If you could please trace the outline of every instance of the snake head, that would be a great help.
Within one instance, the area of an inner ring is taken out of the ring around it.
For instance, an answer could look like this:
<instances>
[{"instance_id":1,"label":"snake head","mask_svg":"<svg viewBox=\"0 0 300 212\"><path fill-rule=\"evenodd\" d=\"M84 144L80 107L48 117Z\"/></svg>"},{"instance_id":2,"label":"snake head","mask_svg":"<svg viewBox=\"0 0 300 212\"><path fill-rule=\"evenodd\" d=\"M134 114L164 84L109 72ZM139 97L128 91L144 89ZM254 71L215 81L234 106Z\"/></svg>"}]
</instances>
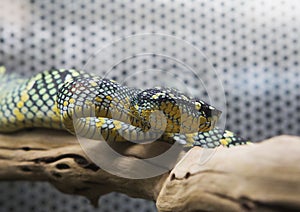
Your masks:
<instances>
[{"instance_id":1,"label":"snake head","mask_svg":"<svg viewBox=\"0 0 300 212\"><path fill-rule=\"evenodd\" d=\"M205 118L206 120L207 121L203 121L203 126L206 126L207 129L203 128L203 131L208 131L214 128L222 112L209 104L199 99L195 98L193 99L191 99L192 104L194 105L195 109L199 113L203 114L203 118L201 118L201 114L199 119L201 119ZM198 127L201 128L202 124L202 123L200 120L201 126Z\"/></svg>"},{"instance_id":2,"label":"snake head","mask_svg":"<svg viewBox=\"0 0 300 212\"><path fill-rule=\"evenodd\" d=\"M163 128L168 133L191 133L207 131L211 130L215 125L221 113L222 112L203 101L189 97L183 93L171 88L161 88L157 87L157 88L146 89L137 94L131 103L131 109L133 113L145 123L145 125L158 130ZM160 111L163 113L156 113L153 115L155 111Z\"/></svg>"}]
</instances>

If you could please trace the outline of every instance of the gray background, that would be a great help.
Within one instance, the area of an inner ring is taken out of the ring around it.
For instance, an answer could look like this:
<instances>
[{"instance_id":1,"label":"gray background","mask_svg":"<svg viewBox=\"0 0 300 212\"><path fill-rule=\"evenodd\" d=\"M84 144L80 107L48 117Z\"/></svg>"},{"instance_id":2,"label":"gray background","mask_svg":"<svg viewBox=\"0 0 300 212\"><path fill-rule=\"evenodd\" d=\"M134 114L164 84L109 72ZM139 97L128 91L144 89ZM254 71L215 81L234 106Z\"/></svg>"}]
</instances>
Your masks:
<instances>
[{"instance_id":1,"label":"gray background","mask_svg":"<svg viewBox=\"0 0 300 212\"><path fill-rule=\"evenodd\" d=\"M91 1L66 0L68 1L0 0L0 62L7 66L9 71L28 76L46 69L55 68L73 68L96 72L100 75L114 79L128 85L144 88L161 84L176 87L208 101L223 110L221 125L253 141L257 141L280 134L300 135L299 53L300 47L300 2L296 0L279 0L267 1L263 0L195 1L171 0ZM46 183L8 182L0 184L0 211L156 211L154 203L143 200L133 199L121 194L114 193L100 198L100 209L95 209L82 197L62 194Z\"/></svg>"}]
</instances>

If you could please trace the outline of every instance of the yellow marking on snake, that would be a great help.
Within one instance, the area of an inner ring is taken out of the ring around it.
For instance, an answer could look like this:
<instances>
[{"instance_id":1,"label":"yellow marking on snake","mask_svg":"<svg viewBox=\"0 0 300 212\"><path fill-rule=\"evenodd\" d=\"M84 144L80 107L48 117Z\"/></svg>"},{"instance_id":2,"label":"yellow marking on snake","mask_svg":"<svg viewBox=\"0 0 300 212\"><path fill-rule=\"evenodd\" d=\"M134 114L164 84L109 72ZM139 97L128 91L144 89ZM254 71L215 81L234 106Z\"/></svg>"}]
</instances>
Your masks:
<instances>
[{"instance_id":1,"label":"yellow marking on snake","mask_svg":"<svg viewBox=\"0 0 300 212\"><path fill-rule=\"evenodd\" d=\"M110 100L110 102L113 98L112 97L108 95L107 97L106 95L106 99Z\"/></svg>"},{"instance_id":2,"label":"yellow marking on snake","mask_svg":"<svg viewBox=\"0 0 300 212\"><path fill-rule=\"evenodd\" d=\"M21 96L21 101L25 102L29 99L29 95L25 92L23 92Z\"/></svg>"},{"instance_id":3,"label":"yellow marking on snake","mask_svg":"<svg viewBox=\"0 0 300 212\"><path fill-rule=\"evenodd\" d=\"M221 139L220 141L223 146L227 146L230 142L231 140L228 138L223 138L225 139Z\"/></svg>"},{"instance_id":4,"label":"yellow marking on snake","mask_svg":"<svg viewBox=\"0 0 300 212\"><path fill-rule=\"evenodd\" d=\"M75 103L75 99L73 98L72 97L69 101L69 103L74 104Z\"/></svg>"},{"instance_id":5,"label":"yellow marking on snake","mask_svg":"<svg viewBox=\"0 0 300 212\"><path fill-rule=\"evenodd\" d=\"M25 117L19 110L20 109L14 108L13 111L13 113L16 117L18 121L22 121L26 118Z\"/></svg>"},{"instance_id":6,"label":"yellow marking on snake","mask_svg":"<svg viewBox=\"0 0 300 212\"><path fill-rule=\"evenodd\" d=\"M17 106L19 109L23 107L24 106L24 102L23 101L19 101L17 104Z\"/></svg>"},{"instance_id":7,"label":"yellow marking on snake","mask_svg":"<svg viewBox=\"0 0 300 212\"><path fill-rule=\"evenodd\" d=\"M100 128L103 127L104 123L105 125L105 120L103 119L98 119L96 123L96 127Z\"/></svg>"},{"instance_id":8,"label":"yellow marking on snake","mask_svg":"<svg viewBox=\"0 0 300 212\"><path fill-rule=\"evenodd\" d=\"M113 121L114 127L116 130L120 130L122 127L121 123L118 121L115 120Z\"/></svg>"},{"instance_id":9,"label":"yellow marking on snake","mask_svg":"<svg viewBox=\"0 0 300 212\"><path fill-rule=\"evenodd\" d=\"M96 98L95 96L95 101L100 102L104 101L103 100L103 99L97 96Z\"/></svg>"},{"instance_id":10,"label":"yellow marking on snake","mask_svg":"<svg viewBox=\"0 0 300 212\"><path fill-rule=\"evenodd\" d=\"M196 110L200 110L201 108L201 104L198 102L196 102L195 105Z\"/></svg>"},{"instance_id":11,"label":"yellow marking on snake","mask_svg":"<svg viewBox=\"0 0 300 212\"><path fill-rule=\"evenodd\" d=\"M91 86L96 87L97 85L97 83L93 81L91 81L90 84Z\"/></svg>"}]
</instances>

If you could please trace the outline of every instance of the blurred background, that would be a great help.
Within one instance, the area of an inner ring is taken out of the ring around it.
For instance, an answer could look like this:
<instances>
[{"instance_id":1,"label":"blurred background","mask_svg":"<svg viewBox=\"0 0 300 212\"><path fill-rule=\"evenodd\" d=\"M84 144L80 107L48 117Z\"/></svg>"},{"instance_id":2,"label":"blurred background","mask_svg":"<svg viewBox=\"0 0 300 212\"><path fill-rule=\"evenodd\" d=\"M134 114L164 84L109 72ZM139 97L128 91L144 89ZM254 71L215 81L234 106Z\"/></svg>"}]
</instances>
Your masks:
<instances>
[{"instance_id":1,"label":"blurred background","mask_svg":"<svg viewBox=\"0 0 300 212\"><path fill-rule=\"evenodd\" d=\"M18 73L26 77L50 68L74 68L96 73L101 76L111 78L129 86L145 88L161 85L176 87L192 95L197 96L211 103L223 111L220 125L256 142L280 134L300 135L300 95L299 91L300 81L299 55L300 47L300 2L296 0L229 0L225 1L183 0L92 0L82 1L76 0L52 1L24 0L0 0L0 63L5 65L9 72ZM85 198L62 194L47 183L17 182L0 182L0 211L141 211L145 212L156 211L155 203L144 200L130 198L122 194L114 193L104 196L99 200L100 208L94 209Z\"/></svg>"}]
</instances>

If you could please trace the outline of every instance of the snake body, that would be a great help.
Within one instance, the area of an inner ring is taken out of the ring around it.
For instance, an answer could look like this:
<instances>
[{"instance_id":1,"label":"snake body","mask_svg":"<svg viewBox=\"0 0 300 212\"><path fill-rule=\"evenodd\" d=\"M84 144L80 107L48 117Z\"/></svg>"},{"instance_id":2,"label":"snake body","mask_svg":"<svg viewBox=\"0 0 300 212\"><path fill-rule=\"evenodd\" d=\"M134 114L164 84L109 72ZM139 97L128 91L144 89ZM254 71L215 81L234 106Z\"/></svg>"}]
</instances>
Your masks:
<instances>
[{"instance_id":1,"label":"snake body","mask_svg":"<svg viewBox=\"0 0 300 212\"><path fill-rule=\"evenodd\" d=\"M19 78L4 73L6 69L2 66L0 70L0 87L1 91L0 98L0 132L12 132L27 128L33 128L40 127L66 130L71 133L92 139L111 141L130 141L138 143L158 140L172 143L178 142L188 147L193 146L199 146L213 148L220 145L228 146L246 144L248 141L237 136L232 132L214 127L222 112L203 101L188 96L174 89L157 87L143 90L124 86L114 81L71 69L50 70L42 72L28 79Z\"/></svg>"}]
</instances>

